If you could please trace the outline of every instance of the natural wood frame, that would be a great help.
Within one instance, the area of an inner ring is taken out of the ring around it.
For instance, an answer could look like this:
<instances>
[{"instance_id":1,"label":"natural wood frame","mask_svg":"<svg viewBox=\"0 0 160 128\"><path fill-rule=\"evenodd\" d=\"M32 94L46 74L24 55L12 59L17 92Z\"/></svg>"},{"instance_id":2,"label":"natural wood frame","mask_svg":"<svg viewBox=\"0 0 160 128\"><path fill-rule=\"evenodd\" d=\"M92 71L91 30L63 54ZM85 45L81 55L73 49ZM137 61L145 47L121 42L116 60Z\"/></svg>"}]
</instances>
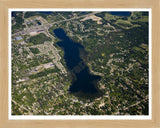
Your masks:
<instances>
[{"instance_id":1,"label":"natural wood frame","mask_svg":"<svg viewBox=\"0 0 160 128\"><path fill-rule=\"evenodd\" d=\"M104 128L109 127L109 128L113 127L118 128L127 127L138 128L136 127L145 128L156 128L160 127L160 86L159 88L160 83L160 79L157 78L160 77L159 71L160 73L160 68L158 67L160 63L160 59L158 59L160 54L159 45L160 38L159 33L160 35L160 15L159 17L160 9L160 1L158 0L114 0L115 1L107 0L92 0L88 1L84 0L52 0L54 1L48 0L9 0L0 0L0 128L25 128L30 127L28 128L43 127L47 128L60 127L74 127L78 128L85 127L89 128L92 127L100 127ZM8 117L8 41L9 43L8 36L8 18L9 8L151 8L152 10L152 119L150 120L9 120Z\"/></svg>"}]
</instances>

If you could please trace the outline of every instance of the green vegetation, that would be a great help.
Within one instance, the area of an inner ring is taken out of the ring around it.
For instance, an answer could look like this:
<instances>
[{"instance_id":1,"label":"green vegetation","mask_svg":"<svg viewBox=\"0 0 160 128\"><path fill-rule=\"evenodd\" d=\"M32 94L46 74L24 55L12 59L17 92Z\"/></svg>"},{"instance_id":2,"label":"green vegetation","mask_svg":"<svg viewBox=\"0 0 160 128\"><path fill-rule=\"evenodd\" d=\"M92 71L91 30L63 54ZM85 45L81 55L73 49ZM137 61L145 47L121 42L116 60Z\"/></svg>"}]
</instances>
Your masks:
<instances>
[{"instance_id":1,"label":"green vegetation","mask_svg":"<svg viewBox=\"0 0 160 128\"><path fill-rule=\"evenodd\" d=\"M131 27L132 25L129 21L121 20L117 20L117 24L122 27Z\"/></svg>"},{"instance_id":2,"label":"green vegetation","mask_svg":"<svg viewBox=\"0 0 160 128\"><path fill-rule=\"evenodd\" d=\"M50 73L54 73L59 72L59 70L56 66L54 69L43 69L45 70L36 74L30 75L29 78L32 79L38 78L44 76L46 76Z\"/></svg>"},{"instance_id":3,"label":"green vegetation","mask_svg":"<svg viewBox=\"0 0 160 128\"><path fill-rule=\"evenodd\" d=\"M51 38L46 36L45 34L41 33L37 35L30 38L29 41L30 42L34 44L34 45L38 44L42 44L46 41L51 41Z\"/></svg>"},{"instance_id":4,"label":"green vegetation","mask_svg":"<svg viewBox=\"0 0 160 128\"><path fill-rule=\"evenodd\" d=\"M45 18L49 15L48 14L36 12L26 12L24 18L29 18L33 16L43 16L41 17Z\"/></svg>"},{"instance_id":5,"label":"green vegetation","mask_svg":"<svg viewBox=\"0 0 160 128\"><path fill-rule=\"evenodd\" d=\"M31 52L34 54L39 54L40 52L38 48L30 48Z\"/></svg>"},{"instance_id":6,"label":"green vegetation","mask_svg":"<svg viewBox=\"0 0 160 128\"><path fill-rule=\"evenodd\" d=\"M134 12L132 16L131 15L130 20L132 20L132 22L148 22L148 13L146 12Z\"/></svg>"},{"instance_id":7,"label":"green vegetation","mask_svg":"<svg viewBox=\"0 0 160 128\"><path fill-rule=\"evenodd\" d=\"M47 17L47 21L50 23L57 22L62 20L66 20L62 17L63 16L58 15L51 17Z\"/></svg>"},{"instance_id":8,"label":"green vegetation","mask_svg":"<svg viewBox=\"0 0 160 128\"><path fill-rule=\"evenodd\" d=\"M13 25L12 26L12 33L16 32L17 31L22 30L25 26L24 24L23 26L24 20L22 17L23 16L23 12L12 12L12 14L14 17L13 21L12 19L12 24L15 24Z\"/></svg>"}]
</instances>

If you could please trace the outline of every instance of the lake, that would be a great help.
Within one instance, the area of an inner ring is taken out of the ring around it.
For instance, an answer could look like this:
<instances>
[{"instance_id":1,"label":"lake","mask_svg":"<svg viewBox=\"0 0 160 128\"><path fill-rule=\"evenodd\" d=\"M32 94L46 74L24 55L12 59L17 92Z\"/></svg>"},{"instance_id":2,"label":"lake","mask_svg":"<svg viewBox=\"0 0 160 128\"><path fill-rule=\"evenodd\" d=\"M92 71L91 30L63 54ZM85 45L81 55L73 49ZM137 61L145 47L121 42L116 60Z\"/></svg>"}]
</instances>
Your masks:
<instances>
[{"instance_id":1,"label":"lake","mask_svg":"<svg viewBox=\"0 0 160 128\"><path fill-rule=\"evenodd\" d=\"M99 95L100 93L99 89L97 87L97 83L101 78L100 76L91 74L89 70L89 68L80 56L83 54L83 56L86 52L85 49L81 44L74 41L67 36L65 32L62 28L60 28L53 30L53 31L56 37L57 37L62 41L57 42L57 44L64 52L64 59L69 72L70 72L72 79L72 83L68 91L72 93L80 93L86 95Z\"/></svg>"},{"instance_id":2,"label":"lake","mask_svg":"<svg viewBox=\"0 0 160 128\"><path fill-rule=\"evenodd\" d=\"M50 14L54 12L51 11L36 11L39 13Z\"/></svg>"},{"instance_id":3,"label":"lake","mask_svg":"<svg viewBox=\"0 0 160 128\"><path fill-rule=\"evenodd\" d=\"M110 14L120 16L127 16L127 17L131 15L131 12L125 11L112 11L114 12L109 12Z\"/></svg>"}]
</instances>

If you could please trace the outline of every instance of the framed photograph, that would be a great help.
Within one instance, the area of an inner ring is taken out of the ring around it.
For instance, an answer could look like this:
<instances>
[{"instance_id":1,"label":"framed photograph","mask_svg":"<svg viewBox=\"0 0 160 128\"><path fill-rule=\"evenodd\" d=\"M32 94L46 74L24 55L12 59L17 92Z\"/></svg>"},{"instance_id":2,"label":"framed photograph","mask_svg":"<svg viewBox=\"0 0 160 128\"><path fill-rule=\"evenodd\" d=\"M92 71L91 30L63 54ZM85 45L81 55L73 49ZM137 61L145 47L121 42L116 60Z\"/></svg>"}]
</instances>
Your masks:
<instances>
[{"instance_id":1,"label":"framed photograph","mask_svg":"<svg viewBox=\"0 0 160 128\"><path fill-rule=\"evenodd\" d=\"M9 70L10 74L9 93L10 94L9 101L9 115L10 119L83 119L151 119L151 32L151 9L9 9L10 13L9 18L10 23L9 27L10 31L9 56Z\"/></svg>"},{"instance_id":2,"label":"framed photograph","mask_svg":"<svg viewBox=\"0 0 160 128\"><path fill-rule=\"evenodd\" d=\"M109 1L85 3L81 1L70 3L63 2L63 4L57 1L38 1L34 3L30 2L6 1L1 1L1 26L2 28L0 36L2 40L1 45L1 77L1 90L0 97L2 102L0 106L1 115L0 116L1 120L0 125L3 127L71 127L74 125L77 127L156 127L160 126L159 121L159 102L158 73L159 69L158 66L159 62L158 57L158 25L159 17L155 14L159 10L158 1L144 1L140 3L123 1L114 4Z\"/></svg>"}]
</instances>

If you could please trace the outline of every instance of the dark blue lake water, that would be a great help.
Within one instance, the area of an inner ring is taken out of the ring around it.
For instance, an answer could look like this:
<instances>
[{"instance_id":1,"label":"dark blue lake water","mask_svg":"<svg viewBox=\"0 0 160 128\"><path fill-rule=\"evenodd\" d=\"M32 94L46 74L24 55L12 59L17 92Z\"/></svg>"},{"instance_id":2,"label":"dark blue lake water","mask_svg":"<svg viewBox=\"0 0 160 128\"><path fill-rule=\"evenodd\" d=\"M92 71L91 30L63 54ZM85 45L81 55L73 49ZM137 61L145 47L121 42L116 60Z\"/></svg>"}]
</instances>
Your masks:
<instances>
[{"instance_id":1,"label":"dark blue lake water","mask_svg":"<svg viewBox=\"0 0 160 128\"><path fill-rule=\"evenodd\" d=\"M131 12L125 11L112 11L114 12L109 12L110 14L120 16L127 16L127 17L131 15Z\"/></svg>"},{"instance_id":2,"label":"dark blue lake water","mask_svg":"<svg viewBox=\"0 0 160 128\"><path fill-rule=\"evenodd\" d=\"M36 11L39 13L50 14L54 12L48 11Z\"/></svg>"},{"instance_id":3,"label":"dark blue lake water","mask_svg":"<svg viewBox=\"0 0 160 128\"><path fill-rule=\"evenodd\" d=\"M81 14L86 14L88 12L81 12Z\"/></svg>"},{"instance_id":4,"label":"dark blue lake water","mask_svg":"<svg viewBox=\"0 0 160 128\"><path fill-rule=\"evenodd\" d=\"M113 15L122 16L130 16L131 14L131 12L127 11L110 11L109 13ZM50 11L37 11L37 12L46 14L50 14L54 12ZM88 12L81 12L81 14L86 14Z\"/></svg>"},{"instance_id":5,"label":"dark blue lake water","mask_svg":"<svg viewBox=\"0 0 160 128\"><path fill-rule=\"evenodd\" d=\"M88 94L95 94L99 93L99 91L97 87L97 83L101 78L100 76L91 74L88 67L80 56L82 53L83 51L85 54L85 50L84 47L80 44L72 40L68 37L63 29L59 28L53 31L55 35L56 36L62 41L57 42L57 45L63 49L64 53L64 57L66 64L67 67L71 74L72 78L72 83L69 89L69 92L74 93L81 92L79 93Z\"/></svg>"}]
</instances>

